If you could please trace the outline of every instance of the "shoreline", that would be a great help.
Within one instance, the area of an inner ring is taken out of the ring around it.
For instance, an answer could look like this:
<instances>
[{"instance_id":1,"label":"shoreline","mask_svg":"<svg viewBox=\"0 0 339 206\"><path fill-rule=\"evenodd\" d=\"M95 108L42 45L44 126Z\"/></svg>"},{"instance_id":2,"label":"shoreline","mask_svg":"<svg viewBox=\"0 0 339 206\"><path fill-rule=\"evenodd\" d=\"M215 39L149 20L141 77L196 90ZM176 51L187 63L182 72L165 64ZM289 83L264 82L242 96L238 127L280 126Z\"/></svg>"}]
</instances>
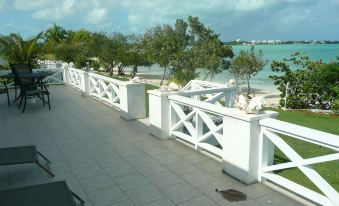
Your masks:
<instances>
[{"instance_id":1,"label":"shoreline","mask_svg":"<svg viewBox=\"0 0 339 206\"><path fill-rule=\"evenodd\" d=\"M272 91L261 89L257 89L259 88L252 87L251 90L253 95L256 96L263 96L266 100L267 104L265 105L268 107L275 107L279 106L280 94L280 92L278 91ZM141 80L147 82L145 83L153 85L157 86L160 86L160 84L162 77L161 75L150 74L144 73L140 72L142 73L137 73L137 75ZM239 88L243 91L247 88L244 87ZM165 83L169 82L167 81L169 80L164 80Z\"/></svg>"}]
</instances>

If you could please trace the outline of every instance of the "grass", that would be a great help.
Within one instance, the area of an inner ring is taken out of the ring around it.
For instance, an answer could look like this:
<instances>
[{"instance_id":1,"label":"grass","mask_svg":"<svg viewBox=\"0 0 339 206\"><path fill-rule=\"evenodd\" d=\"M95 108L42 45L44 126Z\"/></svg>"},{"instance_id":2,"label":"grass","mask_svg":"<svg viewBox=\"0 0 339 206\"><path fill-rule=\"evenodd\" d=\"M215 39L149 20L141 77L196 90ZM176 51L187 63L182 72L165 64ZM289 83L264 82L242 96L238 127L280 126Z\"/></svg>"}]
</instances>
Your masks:
<instances>
[{"instance_id":1,"label":"grass","mask_svg":"<svg viewBox=\"0 0 339 206\"><path fill-rule=\"evenodd\" d=\"M337 135L339 135L339 117L330 115L322 114L318 114L306 111L285 111L277 109L269 109L279 112L279 115L277 119L295 124L330 133ZM330 154L336 153L336 151L290 137L282 135L280 135L298 154L304 158L308 158ZM339 192L339 160L334 161L316 164L312 165L313 168L334 188ZM276 172L277 174L304 186L314 191L321 193L319 189L297 168L293 168L277 171ZM277 148L275 148L275 154L274 163L277 164L291 161Z\"/></svg>"}]
</instances>

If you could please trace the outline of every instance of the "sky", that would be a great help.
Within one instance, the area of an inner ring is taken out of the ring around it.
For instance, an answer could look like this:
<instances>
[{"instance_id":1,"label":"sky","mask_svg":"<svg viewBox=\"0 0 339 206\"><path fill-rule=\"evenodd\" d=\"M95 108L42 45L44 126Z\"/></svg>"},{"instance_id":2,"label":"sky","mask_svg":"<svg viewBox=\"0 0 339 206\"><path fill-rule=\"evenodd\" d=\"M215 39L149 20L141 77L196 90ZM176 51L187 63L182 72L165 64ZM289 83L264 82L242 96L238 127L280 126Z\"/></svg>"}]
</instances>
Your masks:
<instances>
[{"instance_id":1,"label":"sky","mask_svg":"<svg viewBox=\"0 0 339 206\"><path fill-rule=\"evenodd\" d=\"M173 24L177 18L187 19L188 15L200 17L200 21L220 35L222 40L227 41L238 39L245 40L265 40L269 39L290 40L339 40L339 0L0 0L0 34L7 34L12 32L19 33L24 37L31 37L49 28L54 23L67 29L74 30L82 28L97 32L101 31L109 33L115 32L141 34L150 28L158 24Z\"/></svg>"}]
</instances>

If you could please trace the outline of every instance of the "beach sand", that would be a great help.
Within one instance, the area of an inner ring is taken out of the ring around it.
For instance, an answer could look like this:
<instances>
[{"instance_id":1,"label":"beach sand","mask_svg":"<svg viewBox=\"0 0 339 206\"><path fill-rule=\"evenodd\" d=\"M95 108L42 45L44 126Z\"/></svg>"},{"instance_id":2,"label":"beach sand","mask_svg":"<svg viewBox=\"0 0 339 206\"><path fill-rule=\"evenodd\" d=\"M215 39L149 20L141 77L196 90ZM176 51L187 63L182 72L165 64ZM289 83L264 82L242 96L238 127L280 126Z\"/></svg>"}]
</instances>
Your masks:
<instances>
[{"instance_id":1,"label":"beach sand","mask_svg":"<svg viewBox=\"0 0 339 206\"><path fill-rule=\"evenodd\" d=\"M264 96L267 103L266 106L269 107L277 107L279 106L280 94L279 92L270 91L253 88L251 89L253 93L251 96ZM144 73L138 73L137 75L140 79L144 81L148 84L157 85L155 86L160 86L160 84L162 77L161 75L157 75ZM245 87L241 87L241 91L245 91ZM165 79L164 84L170 83L166 80Z\"/></svg>"}]
</instances>

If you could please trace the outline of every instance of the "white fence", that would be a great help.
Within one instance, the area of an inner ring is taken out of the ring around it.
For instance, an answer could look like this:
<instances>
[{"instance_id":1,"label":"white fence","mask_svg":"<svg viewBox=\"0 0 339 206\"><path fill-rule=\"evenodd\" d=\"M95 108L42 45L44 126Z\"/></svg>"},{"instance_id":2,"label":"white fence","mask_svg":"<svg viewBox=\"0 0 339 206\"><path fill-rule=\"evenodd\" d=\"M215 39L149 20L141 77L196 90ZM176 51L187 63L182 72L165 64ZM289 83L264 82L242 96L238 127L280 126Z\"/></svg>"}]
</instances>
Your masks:
<instances>
[{"instance_id":1,"label":"white fence","mask_svg":"<svg viewBox=\"0 0 339 206\"><path fill-rule=\"evenodd\" d=\"M103 101L111 105L119 108L120 106L120 88L119 88L124 82L93 73L89 73L89 84L90 96L92 96L96 97L101 101Z\"/></svg>"},{"instance_id":2,"label":"white fence","mask_svg":"<svg viewBox=\"0 0 339 206\"><path fill-rule=\"evenodd\" d=\"M260 121L261 128L260 137L261 142L260 150L261 164L259 176L259 179L263 178L273 182L285 188L309 199L321 205L331 206L335 206L339 205L339 194L323 177L319 175L317 171L313 169L311 165L314 164L323 163L336 160L339 166L339 137L336 135L330 134L292 124L269 118ZM290 146L278 134L286 135L286 136L331 149L334 150L332 154L314 157L305 159ZM286 169L290 169L293 168L298 168L323 194L318 193L294 182L278 175L279 174L274 174L274 171ZM272 148L273 145L278 148L289 158L290 162L283 163L272 165L272 152L268 148ZM336 171L329 171L332 173L338 173L339 169Z\"/></svg>"},{"instance_id":3,"label":"white fence","mask_svg":"<svg viewBox=\"0 0 339 206\"><path fill-rule=\"evenodd\" d=\"M81 91L84 96L91 96L106 104L107 104L119 110L120 112L120 116L128 120L142 118L146 117L145 94L145 83L135 83L127 81L122 81L118 80L94 73L82 70L76 69L71 66L63 65L63 78L65 83Z\"/></svg>"},{"instance_id":4,"label":"white fence","mask_svg":"<svg viewBox=\"0 0 339 206\"><path fill-rule=\"evenodd\" d=\"M195 149L203 149L219 157L223 156L222 155L222 146L223 130L223 120L224 108L220 107L216 107L213 105L205 104L202 102L197 101L193 101L185 97L177 95L172 95L174 96L169 96L170 102L170 135L173 137L178 137L194 145Z\"/></svg>"}]
</instances>

